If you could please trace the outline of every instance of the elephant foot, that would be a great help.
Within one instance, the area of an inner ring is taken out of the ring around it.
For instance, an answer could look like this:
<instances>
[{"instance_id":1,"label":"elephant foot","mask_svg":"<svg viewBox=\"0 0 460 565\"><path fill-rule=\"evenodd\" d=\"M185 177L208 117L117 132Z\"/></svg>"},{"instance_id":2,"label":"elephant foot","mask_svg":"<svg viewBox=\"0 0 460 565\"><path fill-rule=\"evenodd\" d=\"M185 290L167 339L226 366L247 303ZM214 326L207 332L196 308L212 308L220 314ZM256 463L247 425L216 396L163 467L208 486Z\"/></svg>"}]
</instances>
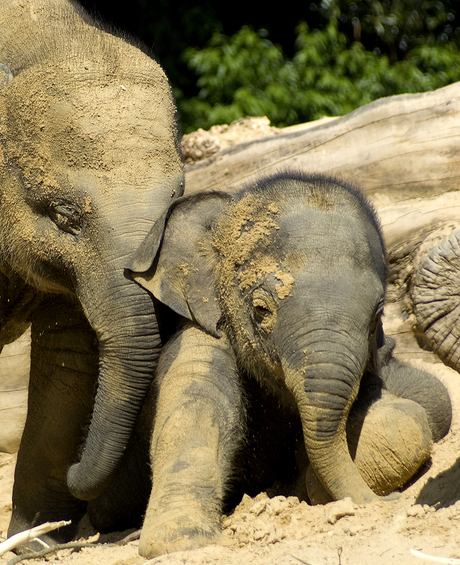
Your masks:
<instances>
[{"instance_id":1,"label":"elephant foot","mask_svg":"<svg viewBox=\"0 0 460 565\"><path fill-rule=\"evenodd\" d=\"M174 552L196 549L219 542L221 534L217 535L211 532L204 532L197 529L183 528L176 531L166 539L161 540L157 539L142 539L142 534L139 543L139 553L142 557L149 558L153 558L157 556Z\"/></svg>"},{"instance_id":2,"label":"elephant foot","mask_svg":"<svg viewBox=\"0 0 460 565\"><path fill-rule=\"evenodd\" d=\"M349 449L361 475L369 486L377 495L384 496L402 487L420 468L430 455L432 446L432 436L426 413L422 406L411 400L400 398L385 394L380 400L376 401L364 415L358 413L353 414L347 427Z\"/></svg>"},{"instance_id":3,"label":"elephant foot","mask_svg":"<svg viewBox=\"0 0 460 565\"><path fill-rule=\"evenodd\" d=\"M425 410L416 402L396 397L385 393L382 398L374 402L367 410L360 407L352 409L347 426L347 437L350 454L363 479L376 495L385 500L395 500L399 495L393 492L403 486L420 468L430 455L432 444L432 435ZM324 504L333 500L316 475L310 464L305 477L307 491L311 504Z\"/></svg>"},{"instance_id":4,"label":"elephant foot","mask_svg":"<svg viewBox=\"0 0 460 565\"><path fill-rule=\"evenodd\" d=\"M218 521L206 519L198 510L194 511L184 502L182 509L173 517L169 511L162 516L154 515L149 516L149 523L144 523L139 542L139 554L146 558L152 558L160 555L179 551L195 549L208 545L219 542L222 536L220 521L220 514Z\"/></svg>"}]
</instances>

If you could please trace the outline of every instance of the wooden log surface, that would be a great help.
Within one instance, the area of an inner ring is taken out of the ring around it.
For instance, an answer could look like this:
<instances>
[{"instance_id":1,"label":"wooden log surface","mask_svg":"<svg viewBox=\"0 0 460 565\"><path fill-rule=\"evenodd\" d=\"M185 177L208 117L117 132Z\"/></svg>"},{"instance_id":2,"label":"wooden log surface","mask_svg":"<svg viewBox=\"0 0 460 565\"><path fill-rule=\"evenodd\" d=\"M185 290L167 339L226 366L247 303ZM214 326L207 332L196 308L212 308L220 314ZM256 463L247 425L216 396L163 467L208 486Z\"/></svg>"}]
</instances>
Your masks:
<instances>
[{"instance_id":1,"label":"wooden log surface","mask_svg":"<svg viewBox=\"0 0 460 565\"><path fill-rule=\"evenodd\" d=\"M272 173L292 166L310 172L327 173L358 184L370 196L388 195L392 202L418 197L437 196L457 189L460 176L460 82L432 92L383 98L356 110L345 116L287 128L276 135L234 145L205 160L186 166L186 192L208 189L227 190L231 187L236 189L260 174Z\"/></svg>"}]
</instances>

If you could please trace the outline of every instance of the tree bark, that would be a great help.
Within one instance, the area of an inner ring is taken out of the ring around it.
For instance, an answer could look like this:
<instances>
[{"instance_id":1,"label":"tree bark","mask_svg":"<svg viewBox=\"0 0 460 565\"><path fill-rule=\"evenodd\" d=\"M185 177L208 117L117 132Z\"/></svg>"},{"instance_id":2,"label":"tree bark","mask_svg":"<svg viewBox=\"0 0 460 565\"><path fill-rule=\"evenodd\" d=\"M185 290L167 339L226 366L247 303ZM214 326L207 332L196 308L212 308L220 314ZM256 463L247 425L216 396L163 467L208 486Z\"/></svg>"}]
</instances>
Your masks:
<instances>
[{"instance_id":1,"label":"tree bark","mask_svg":"<svg viewBox=\"0 0 460 565\"><path fill-rule=\"evenodd\" d=\"M356 110L345 116L286 128L275 135L232 146L201 162L188 165L186 175L186 193L206 188L221 190L239 186L261 173L271 173L287 167L296 167L307 171L327 173L359 184L369 196L388 195L394 202L412 197L435 196L456 189L460 168L460 82L435 91L383 98Z\"/></svg>"}]
</instances>

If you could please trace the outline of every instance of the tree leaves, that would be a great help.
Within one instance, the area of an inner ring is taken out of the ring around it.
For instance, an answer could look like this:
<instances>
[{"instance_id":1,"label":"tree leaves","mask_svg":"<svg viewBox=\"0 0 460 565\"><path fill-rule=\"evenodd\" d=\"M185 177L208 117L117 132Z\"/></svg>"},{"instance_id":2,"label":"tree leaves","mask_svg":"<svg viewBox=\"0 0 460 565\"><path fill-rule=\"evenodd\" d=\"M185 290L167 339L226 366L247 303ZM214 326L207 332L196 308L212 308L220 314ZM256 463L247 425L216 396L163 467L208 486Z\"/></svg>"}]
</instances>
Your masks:
<instances>
[{"instance_id":1,"label":"tree leaves","mask_svg":"<svg viewBox=\"0 0 460 565\"><path fill-rule=\"evenodd\" d=\"M460 79L460 54L456 45L452 42L440 45L433 42L415 46L405 59L392 64L387 55L367 50L361 42L350 40L339 28L339 20L332 15L324 29L310 30L306 22L300 23L296 30L296 52L292 58L287 57L280 46L274 44L263 34L245 25L231 37L216 33L204 49L188 48L183 55L189 67L198 75L197 84L200 90L197 97L180 101L180 110L188 131L201 127L207 129L215 124L228 123L238 118L248 116L268 116L273 126L283 127L328 116L341 115L381 97L410 92L419 92L435 89ZM376 28L398 21L381 15Z\"/></svg>"}]
</instances>

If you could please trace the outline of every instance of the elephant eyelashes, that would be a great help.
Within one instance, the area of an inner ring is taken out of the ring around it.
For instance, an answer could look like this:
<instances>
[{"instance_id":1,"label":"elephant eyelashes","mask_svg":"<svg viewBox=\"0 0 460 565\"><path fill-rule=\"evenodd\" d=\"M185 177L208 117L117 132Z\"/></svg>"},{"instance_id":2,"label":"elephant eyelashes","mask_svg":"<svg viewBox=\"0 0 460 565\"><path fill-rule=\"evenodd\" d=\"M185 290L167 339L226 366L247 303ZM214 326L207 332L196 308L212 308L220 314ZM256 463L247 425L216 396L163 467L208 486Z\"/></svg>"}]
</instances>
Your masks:
<instances>
[{"instance_id":1,"label":"elephant eyelashes","mask_svg":"<svg viewBox=\"0 0 460 565\"><path fill-rule=\"evenodd\" d=\"M50 217L59 229L73 235L78 235L81 230L81 220L80 216L76 210L70 206L65 205L62 205L51 208L49 212Z\"/></svg>"}]
</instances>

